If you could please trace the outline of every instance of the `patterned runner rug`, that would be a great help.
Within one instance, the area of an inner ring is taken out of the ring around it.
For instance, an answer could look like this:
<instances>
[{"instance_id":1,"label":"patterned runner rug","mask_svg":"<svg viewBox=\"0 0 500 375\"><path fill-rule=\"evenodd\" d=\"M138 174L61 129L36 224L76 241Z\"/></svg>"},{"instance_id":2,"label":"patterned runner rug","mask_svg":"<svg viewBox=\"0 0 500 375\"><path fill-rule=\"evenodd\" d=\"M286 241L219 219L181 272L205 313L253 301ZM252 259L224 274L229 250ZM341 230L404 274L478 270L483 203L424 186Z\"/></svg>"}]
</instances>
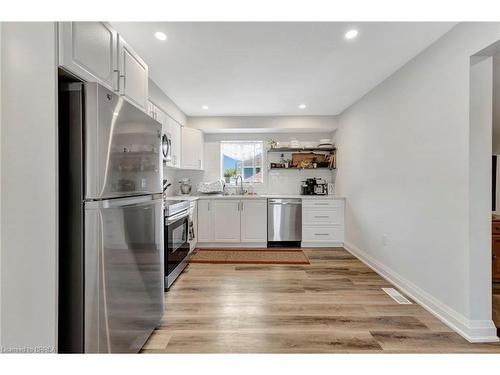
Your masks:
<instances>
[{"instance_id":1,"label":"patterned runner rug","mask_svg":"<svg viewBox=\"0 0 500 375\"><path fill-rule=\"evenodd\" d=\"M191 257L190 263L241 264L309 264L309 260L301 249L197 249Z\"/></svg>"}]
</instances>

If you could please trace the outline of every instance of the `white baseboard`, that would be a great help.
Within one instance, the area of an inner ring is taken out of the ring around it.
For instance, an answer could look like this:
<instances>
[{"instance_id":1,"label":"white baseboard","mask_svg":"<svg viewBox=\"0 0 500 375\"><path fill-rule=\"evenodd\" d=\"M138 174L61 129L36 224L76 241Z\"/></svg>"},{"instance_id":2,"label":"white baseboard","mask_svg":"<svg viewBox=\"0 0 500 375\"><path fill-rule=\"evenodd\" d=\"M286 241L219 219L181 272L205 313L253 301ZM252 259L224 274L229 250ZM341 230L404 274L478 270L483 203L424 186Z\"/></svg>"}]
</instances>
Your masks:
<instances>
[{"instance_id":1,"label":"white baseboard","mask_svg":"<svg viewBox=\"0 0 500 375\"><path fill-rule=\"evenodd\" d=\"M391 283L448 326L470 342L476 343L483 342L498 342L497 331L495 326L492 320L471 320L441 302L414 284L404 278L363 251L352 244L345 242L344 248L359 259L378 274Z\"/></svg>"},{"instance_id":2,"label":"white baseboard","mask_svg":"<svg viewBox=\"0 0 500 375\"><path fill-rule=\"evenodd\" d=\"M210 248L208 249L217 248L248 248L263 249L267 249L267 242L258 242L252 243L244 242L246 243L234 242L223 242L225 243L218 242L208 243L206 242L202 243L198 242L196 247L202 249Z\"/></svg>"},{"instance_id":3,"label":"white baseboard","mask_svg":"<svg viewBox=\"0 0 500 375\"><path fill-rule=\"evenodd\" d=\"M317 248L336 247L342 247L345 245L341 242L302 242L301 245L302 248Z\"/></svg>"}]
</instances>

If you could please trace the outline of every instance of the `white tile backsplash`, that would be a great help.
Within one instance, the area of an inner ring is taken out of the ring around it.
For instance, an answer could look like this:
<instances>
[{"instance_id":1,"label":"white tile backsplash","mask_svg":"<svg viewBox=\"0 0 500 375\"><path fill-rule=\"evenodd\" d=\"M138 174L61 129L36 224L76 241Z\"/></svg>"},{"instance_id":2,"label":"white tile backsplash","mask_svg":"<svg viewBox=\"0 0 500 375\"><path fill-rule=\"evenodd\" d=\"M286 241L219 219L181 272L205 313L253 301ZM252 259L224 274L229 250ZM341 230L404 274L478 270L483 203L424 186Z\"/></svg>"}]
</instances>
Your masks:
<instances>
[{"instance_id":1,"label":"white tile backsplash","mask_svg":"<svg viewBox=\"0 0 500 375\"><path fill-rule=\"evenodd\" d=\"M285 140L295 138L301 141L316 141L322 138L332 138L332 133L294 134L279 133L281 134L210 134L205 136L205 148L204 161L205 171L164 170L164 177L173 183L166 194L170 196L179 194L179 185L178 181L183 178L190 178L193 186L193 193L196 193L196 186L203 181L212 181L220 178L220 142L226 140L251 140L255 141L260 140L264 141L266 149L268 139ZM315 177L325 179L328 183L335 182L336 171L324 170L320 169L316 170L291 170L287 169L279 170L268 170L267 152L264 156L264 184L245 185L245 189L254 191L259 194L300 194L301 181L306 179ZM272 154L273 161L277 156L279 160L280 154Z\"/></svg>"}]
</instances>

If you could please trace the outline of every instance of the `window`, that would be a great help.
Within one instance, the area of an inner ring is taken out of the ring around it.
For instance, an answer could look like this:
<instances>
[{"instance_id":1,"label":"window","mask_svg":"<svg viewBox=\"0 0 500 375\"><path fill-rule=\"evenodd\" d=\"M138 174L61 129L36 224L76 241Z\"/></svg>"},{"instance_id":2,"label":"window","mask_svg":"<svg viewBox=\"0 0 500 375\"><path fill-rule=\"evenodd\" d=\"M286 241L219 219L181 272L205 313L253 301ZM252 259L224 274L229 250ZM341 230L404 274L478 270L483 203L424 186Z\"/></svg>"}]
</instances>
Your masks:
<instances>
[{"instance_id":1,"label":"window","mask_svg":"<svg viewBox=\"0 0 500 375\"><path fill-rule=\"evenodd\" d=\"M221 142L221 178L225 180L228 183L234 184L238 175L242 176L244 182L251 183L262 183L263 181L262 167L263 163L263 141L250 141L238 142Z\"/></svg>"}]
</instances>

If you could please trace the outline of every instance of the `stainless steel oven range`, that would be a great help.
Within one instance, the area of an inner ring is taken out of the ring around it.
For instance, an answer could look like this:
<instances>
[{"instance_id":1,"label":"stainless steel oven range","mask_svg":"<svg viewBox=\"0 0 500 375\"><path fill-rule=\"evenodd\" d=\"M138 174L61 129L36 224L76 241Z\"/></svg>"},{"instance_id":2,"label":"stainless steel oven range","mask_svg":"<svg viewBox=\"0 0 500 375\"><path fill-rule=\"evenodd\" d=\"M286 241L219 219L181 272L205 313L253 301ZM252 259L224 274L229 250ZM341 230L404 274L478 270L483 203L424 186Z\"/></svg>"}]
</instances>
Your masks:
<instances>
[{"instance_id":1,"label":"stainless steel oven range","mask_svg":"<svg viewBox=\"0 0 500 375\"><path fill-rule=\"evenodd\" d=\"M190 201L185 201L165 200L164 217L164 236L165 286L167 290L188 264L190 246L188 241L189 229L189 219Z\"/></svg>"}]
</instances>

